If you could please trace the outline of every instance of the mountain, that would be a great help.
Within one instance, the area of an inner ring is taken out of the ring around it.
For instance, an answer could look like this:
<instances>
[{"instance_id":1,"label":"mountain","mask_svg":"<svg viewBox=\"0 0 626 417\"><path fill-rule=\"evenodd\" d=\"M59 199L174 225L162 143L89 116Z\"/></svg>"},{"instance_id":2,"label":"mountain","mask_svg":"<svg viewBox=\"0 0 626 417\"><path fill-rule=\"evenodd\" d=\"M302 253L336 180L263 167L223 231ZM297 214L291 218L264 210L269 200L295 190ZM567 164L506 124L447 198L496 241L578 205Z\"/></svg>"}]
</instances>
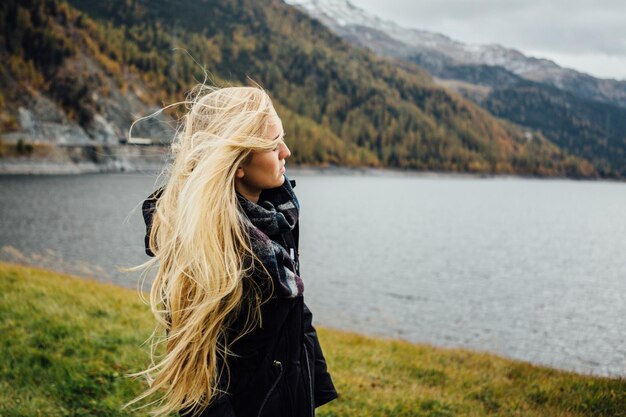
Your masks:
<instances>
[{"instance_id":1,"label":"mountain","mask_svg":"<svg viewBox=\"0 0 626 417\"><path fill-rule=\"evenodd\" d=\"M411 58L431 72L436 73L440 69L452 66L475 65L497 66L505 69L515 75L524 79L548 84L571 93L580 98L613 104L626 108L626 81L599 79L572 69L563 68L550 60L526 56L517 50L495 44L483 45L466 44L452 39L444 35L424 30L404 28L392 22L381 19L353 5L348 0L287 0L288 3L299 7L318 19L344 38L349 38L379 53L405 58Z\"/></svg>"},{"instance_id":2,"label":"mountain","mask_svg":"<svg viewBox=\"0 0 626 417\"><path fill-rule=\"evenodd\" d=\"M428 31L404 28L366 12L345 0L290 0L289 2L318 19L343 38L358 46L368 49L382 56L391 57L417 64L434 76L438 84L459 92L496 116L543 133L546 138L571 153L592 160L602 176L626 176L626 82L600 79L569 69L561 68L550 60L528 57L516 50L496 45L470 45L453 40L446 36Z\"/></svg>"},{"instance_id":3,"label":"mountain","mask_svg":"<svg viewBox=\"0 0 626 417\"><path fill-rule=\"evenodd\" d=\"M598 172L586 159L569 155L540 135L496 118L463 97L436 85L430 75L414 63L394 61L355 47L306 14L278 0L183 0L113 0L98 2L71 0L68 4L57 0L5 0L0 6L1 37L0 48L0 119L4 138L33 137L28 125L44 126L46 117L85 132L84 143L104 143L125 132L135 112L184 100L186 92L208 74L210 82L220 85L247 83L250 77L268 89L283 120L294 163L374 166L451 171L545 175L595 176ZM167 130L153 133L161 141L172 139ZM184 110L184 105L168 113L171 122ZM50 142L59 141L59 136L51 133ZM37 110L37 102L45 102L47 106Z\"/></svg>"}]
</instances>

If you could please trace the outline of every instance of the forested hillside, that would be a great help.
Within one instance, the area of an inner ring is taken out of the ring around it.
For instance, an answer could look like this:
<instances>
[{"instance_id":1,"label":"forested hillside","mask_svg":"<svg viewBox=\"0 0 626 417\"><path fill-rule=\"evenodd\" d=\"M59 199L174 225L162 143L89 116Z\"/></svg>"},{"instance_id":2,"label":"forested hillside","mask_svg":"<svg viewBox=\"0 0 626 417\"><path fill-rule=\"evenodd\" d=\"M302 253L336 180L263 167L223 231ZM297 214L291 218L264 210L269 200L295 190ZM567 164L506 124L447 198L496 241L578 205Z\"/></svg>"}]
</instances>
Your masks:
<instances>
[{"instance_id":1,"label":"forested hillside","mask_svg":"<svg viewBox=\"0 0 626 417\"><path fill-rule=\"evenodd\" d=\"M429 75L417 66L386 60L352 46L333 34L318 22L278 0L153 1L113 0L98 2L72 0L69 4L56 0L4 0L0 6L1 35L0 52L1 120L4 133L19 129L18 106L29 106L34 96L42 94L60 105L70 120L87 127L101 120L105 99L123 99L129 91L147 105L164 105L184 99L185 92L204 77L203 66L215 83L246 83L249 77L264 86L270 93L284 122L295 163L383 166L448 171L510 173L549 175L594 176L597 172L589 162L569 155L542 137L495 118L469 101L434 85Z\"/></svg>"},{"instance_id":2,"label":"forested hillside","mask_svg":"<svg viewBox=\"0 0 626 417\"><path fill-rule=\"evenodd\" d=\"M626 109L610 104L581 99L556 88L536 83L526 82L510 87L493 90L481 104L495 115L539 130L554 143L574 155L584 156L593 163L602 176L626 177Z\"/></svg>"},{"instance_id":3,"label":"forested hillside","mask_svg":"<svg viewBox=\"0 0 626 417\"><path fill-rule=\"evenodd\" d=\"M450 65L441 67L425 66L432 73L444 79L443 83L458 80L470 83L456 87L463 94L495 115L525 127L540 131L546 138L571 154L583 157L591 161L602 176L609 177L626 177L626 108L614 104L582 98L571 93L548 84L526 80L501 67L485 65ZM416 62L427 64L427 60L415 57Z\"/></svg>"}]
</instances>

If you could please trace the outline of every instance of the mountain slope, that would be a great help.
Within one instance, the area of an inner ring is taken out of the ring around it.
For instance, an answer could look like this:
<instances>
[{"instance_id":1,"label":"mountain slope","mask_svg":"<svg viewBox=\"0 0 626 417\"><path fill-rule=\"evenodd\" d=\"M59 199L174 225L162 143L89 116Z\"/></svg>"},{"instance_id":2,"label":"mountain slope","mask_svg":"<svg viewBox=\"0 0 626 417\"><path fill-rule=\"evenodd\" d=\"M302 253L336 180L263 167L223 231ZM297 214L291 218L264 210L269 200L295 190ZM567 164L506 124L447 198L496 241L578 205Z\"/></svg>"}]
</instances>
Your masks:
<instances>
[{"instance_id":1,"label":"mountain slope","mask_svg":"<svg viewBox=\"0 0 626 417\"><path fill-rule=\"evenodd\" d=\"M626 177L626 136L623 124L626 119L626 83L613 80L599 80L584 74L559 67L551 61L527 57L517 51L496 45L466 45L439 34L420 30L406 29L372 15L344 0L294 0L290 2L317 18L346 40L384 56L393 57L417 64L437 77L438 84L452 88L496 115L533 130L539 130L551 141L571 153L592 160L603 176ZM556 122L558 129L552 127Z\"/></svg>"},{"instance_id":2,"label":"mountain slope","mask_svg":"<svg viewBox=\"0 0 626 417\"><path fill-rule=\"evenodd\" d=\"M30 26L20 42L9 41L2 52L10 59L17 57L42 80L38 85L48 96L60 103L81 126L91 126L100 114L98 97L107 95L105 84L112 82L118 87L133 88L137 79L146 86L141 95L146 103L175 101L203 75L184 54L171 54L172 47L183 47L219 81L226 79L245 84L249 75L269 90L283 118L296 163L332 163L348 165L374 165L435 170L584 176L595 175L595 170L585 161L568 155L538 135L527 135L515 126L500 121L461 97L436 86L428 74L415 65L394 63L353 47L307 15L277 0L167 1L111 0L107 2L71 1L72 8L55 1L30 0L28 8L12 0L2 3L4 20L9 23L18 15L28 13L31 20L41 20L42 26ZM41 62L33 51L31 39L51 33L69 46L62 57L51 63ZM60 73L68 73L68 63L89 61L99 68L95 77L83 77L78 90L71 81L80 71L69 72L62 90L49 81ZM16 73L13 68L4 68L3 89L8 87L7 79ZM8 39L23 28L18 25L7 25ZM9 103L20 95L12 94Z\"/></svg>"},{"instance_id":3,"label":"mountain slope","mask_svg":"<svg viewBox=\"0 0 626 417\"><path fill-rule=\"evenodd\" d=\"M527 80L545 83L569 92L582 99L599 101L616 105L626 108L626 81L599 79L571 69L561 67L547 59L528 57L516 50L495 44L483 45L466 44L452 39L444 35L423 30L404 28L392 22L381 19L353 5L348 0L288 0L289 3L297 6L321 21L343 37L357 40L364 46L372 45L374 51L393 55L402 58L418 55L426 57L418 62L430 71L440 68L461 65L482 65L502 67L511 73Z\"/></svg>"},{"instance_id":4,"label":"mountain slope","mask_svg":"<svg viewBox=\"0 0 626 417\"><path fill-rule=\"evenodd\" d=\"M608 104L586 101L560 90L528 82L510 87L494 90L482 103L491 113L523 125L532 126L541 130L552 142L576 155L585 155L593 162L601 174L606 176L617 175L622 177L626 175L626 110ZM586 138L583 142L580 137Z\"/></svg>"}]
</instances>

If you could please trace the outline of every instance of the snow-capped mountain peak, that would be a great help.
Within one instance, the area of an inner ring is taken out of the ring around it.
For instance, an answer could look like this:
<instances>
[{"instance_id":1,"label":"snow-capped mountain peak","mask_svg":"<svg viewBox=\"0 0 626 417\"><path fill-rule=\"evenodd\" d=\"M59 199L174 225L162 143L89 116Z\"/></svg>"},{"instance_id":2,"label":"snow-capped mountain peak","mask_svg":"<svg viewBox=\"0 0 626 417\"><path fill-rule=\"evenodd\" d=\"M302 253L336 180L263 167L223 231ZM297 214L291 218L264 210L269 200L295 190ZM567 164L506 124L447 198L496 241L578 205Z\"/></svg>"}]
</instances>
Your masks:
<instances>
[{"instance_id":1,"label":"snow-capped mountain peak","mask_svg":"<svg viewBox=\"0 0 626 417\"><path fill-rule=\"evenodd\" d=\"M496 44L479 45L460 42L442 34L419 29L405 28L391 21L383 19L354 5L347 0L286 0L287 3L297 7L319 20L339 35L360 46L366 47L379 54L408 60L419 64L435 75L455 66L483 66L499 67L509 72L512 76L553 85L558 88L571 92L583 98L597 100L626 107L626 81L599 79L572 69L562 68L551 60L526 56L522 52Z\"/></svg>"},{"instance_id":2,"label":"snow-capped mountain peak","mask_svg":"<svg viewBox=\"0 0 626 417\"><path fill-rule=\"evenodd\" d=\"M389 36L395 40L409 47L421 50L431 50L444 55L457 64L481 64L501 66L518 75L524 77L536 78L533 73L559 68L556 64L551 61L543 59L529 58L518 51L495 44L483 45L462 43L441 34L423 30L406 28L400 26L392 21L384 20L354 5L346 0L286 0L289 4L299 7L314 17L319 19L332 29L345 31L352 27L365 27L379 31Z\"/></svg>"}]
</instances>

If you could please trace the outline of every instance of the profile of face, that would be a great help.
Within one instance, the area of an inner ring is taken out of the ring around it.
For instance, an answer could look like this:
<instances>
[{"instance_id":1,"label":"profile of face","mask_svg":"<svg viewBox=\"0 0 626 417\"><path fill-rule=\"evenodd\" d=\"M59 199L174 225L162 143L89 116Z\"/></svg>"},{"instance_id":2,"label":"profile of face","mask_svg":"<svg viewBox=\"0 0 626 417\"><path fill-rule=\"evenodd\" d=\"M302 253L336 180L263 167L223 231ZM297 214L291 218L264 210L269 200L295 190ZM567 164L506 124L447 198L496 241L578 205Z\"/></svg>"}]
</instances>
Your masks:
<instances>
[{"instance_id":1,"label":"profile of face","mask_svg":"<svg viewBox=\"0 0 626 417\"><path fill-rule=\"evenodd\" d=\"M235 178L235 186L238 192L251 201L257 202L262 190L278 187L282 185L284 181L284 171L285 160L292 154L283 140L275 149L268 151L253 151L249 160L238 167ZM284 131L282 122L273 108L264 131L265 135L269 141L284 137Z\"/></svg>"}]
</instances>

